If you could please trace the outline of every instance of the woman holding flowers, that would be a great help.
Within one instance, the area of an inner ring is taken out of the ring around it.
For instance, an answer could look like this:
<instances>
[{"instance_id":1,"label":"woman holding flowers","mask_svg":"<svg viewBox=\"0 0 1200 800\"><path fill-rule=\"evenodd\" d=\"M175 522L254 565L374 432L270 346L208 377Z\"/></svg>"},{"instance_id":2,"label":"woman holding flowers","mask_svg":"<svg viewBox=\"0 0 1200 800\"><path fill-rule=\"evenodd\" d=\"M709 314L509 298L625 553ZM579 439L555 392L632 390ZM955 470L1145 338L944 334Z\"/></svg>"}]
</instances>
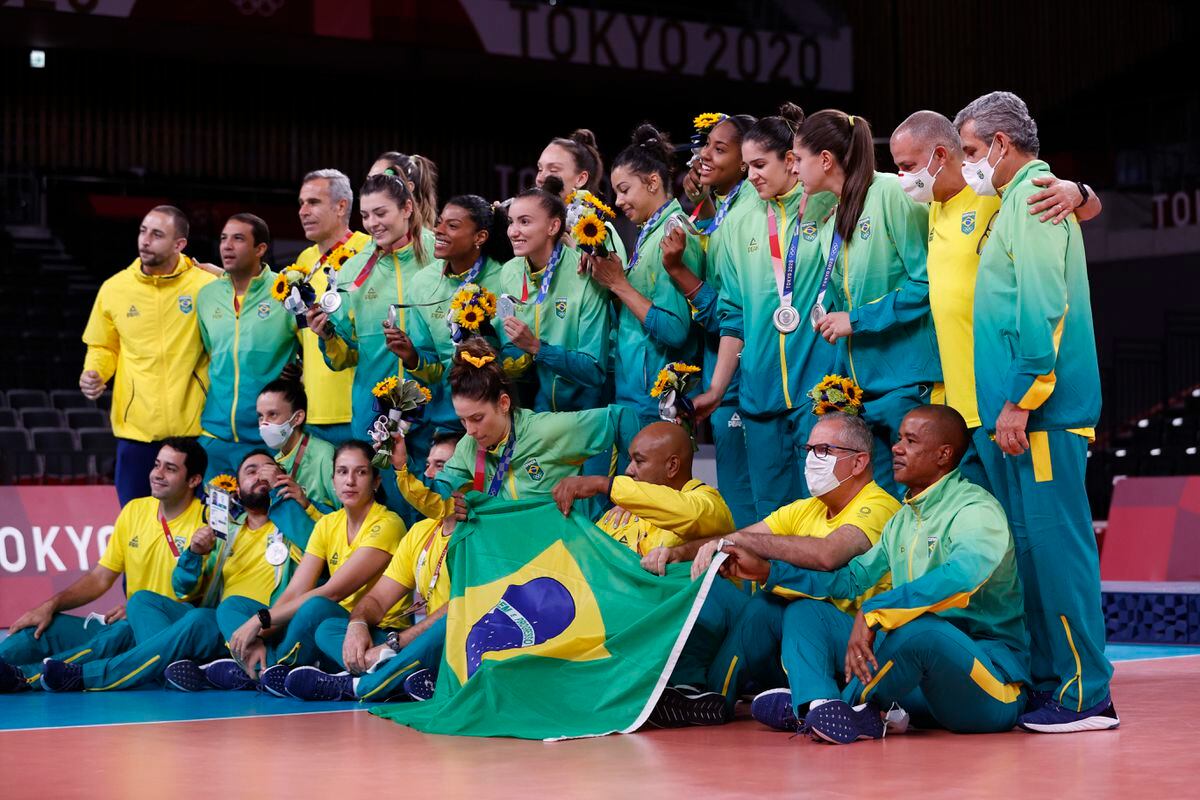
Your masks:
<instances>
[{"instance_id":1,"label":"woman holding flowers","mask_svg":"<svg viewBox=\"0 0 1200 800\"><path fill-rule=\"evenodd\" d=\"M800 497L808 496L803 478L801 449L814 423L804 394L834 367L834 349L817 336L807 318L823 278L818 229L836 200L830 193L807 194L794 174L793 133L804 116L800 108L786 103L779 116L761 118L744 135L741 150L754 196L745 200L746 212L725 223L728 239L722 248L710 248L709 257L722 276L720 352L709 392L695 400L700 414L716 406L740 363L739 403L748 451L755 455L750 480L758 519Z\"/></svg>"},{"instance_id":2,"label":"woman holding flowers","mask_svg":"<svg viewBox=\"0 0 1200 800\"><path fill-rule=\"evenodd\" d=\"M568 211L560 198L561 183L556 176L547 177L544 188L524 191L510 204L508 234L515 256L504 267L500 278L501 302L512 307L512 313L495 326L500 340L503 368L512 376L536 376L536 394L532 404L535 411L568 411L598 407L602 402L609 343L609 321L606 292L579 269L581 253L564 245L563 238Z\"/></svg>"},{"instance_id":3,"label":"woman holding flowers","mask_svg":"<svg viewBox=\"0 0 1200 800\"><path fill-rule=\"evenodd\" d=\"M604 258L594 254L582 258L594 281L609 291L618 302L615 344L615 401L634 410L642 427L659 419L658 402L651 392L662 365L677 358L690 358L696 349L689 338L692 321L686 298L669 278L663 266L663 241L673 216L683 214L679 201L672 196L674 149L668 138L648 123L637 127L631 143L614 160L610 179L616 193L616 206L641 229L627 270L614 253ZM704 252L698 237L686 237L682 261L697 274L703 268Z\"/></svg>"},{"instance_id":4,"label":"woman holding flowers","mask_svg":"<svg viewBox=\"0 0 1200 800\"><path fill-rule=\"evenodd\" d=\"M901 421L914 407L929 402L934 383L941 380L941 368L930 309L927 270L927 206L910 201L895 175L876 172L872 134L868 121L837 110L823 110L806 119L796 132L794 143L799 175L810 192L823 191L837 197L837 210L819 232L824 263L833 265L829 296L813 323L828 342L836 343L839 367L865 391L864 417L876 438L875 481L898 498L903 494L892 475L890 449L897 440Z\"/></svg>"}]
</instances>

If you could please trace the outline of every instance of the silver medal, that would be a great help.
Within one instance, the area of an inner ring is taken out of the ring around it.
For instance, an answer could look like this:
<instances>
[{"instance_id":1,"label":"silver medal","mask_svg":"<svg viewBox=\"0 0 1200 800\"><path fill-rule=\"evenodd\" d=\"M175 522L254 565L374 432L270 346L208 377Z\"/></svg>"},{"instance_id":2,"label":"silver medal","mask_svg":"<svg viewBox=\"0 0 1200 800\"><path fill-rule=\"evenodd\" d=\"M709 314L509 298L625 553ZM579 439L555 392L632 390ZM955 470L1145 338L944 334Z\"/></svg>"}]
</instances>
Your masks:
<instances>
[{"instance_id":1,"label":"silver medal","mask_svg":"<svg viewBox=\"0 0 1200 800\"><path fill-rule=\"evenodd\" d=\"M666 220L665 227L666 235L669 236L677 229L682 229L686 234L699 235L699 231L687 216L677 213L671 216Z\"/></svg>"},{"instance_id":2,"label":"silver medal","mask_svg":"<svg viewBox=\"0 0 1200 800\"><path fill-rule=\"evenodd\" d=\"M819 301L812 308L810 312L810 321L814 329L817 330L820 324L825 318L827 315L827 311Z\"/></svg>"},{"instance_id":3,"label":"silver medal","mask_svg":"<svg viewBox=\"0 0 1200 800\"><path fill-rule=\"evenodd\" d=\"M398 305L393 304L388 307L387 321L388 327L394 328L397 327L398 317Z\"/></svg>"},{"instance_id":4,"label":"silver medal","mask_svg":"<svg viewBox=\"0 0 1200 800\"><path fill-rule=\"evenodd\" d=\"M513 299L507 294L501 294L498 298L496 304L495 318L502 320L515 316L515 304Z\"/></svg>"},{"instance_id":5,"label":"silver medal","mask_svg":"<svg viewBox=\"0 0 1200 800\"><path fill-rule=\"evenodd\" d=\"M288 560L289 554L288 546L281 541L272 541L268 546L266 550L265 557L268 564L274 567L280 566Z\"/></svg>"},{"instance_id":6,"label":"silver medal","mask_svg":"<svg viewBox=\"0 0 1200 800\"><path fill-rule=\"evenodd\" d=\"M783 333L789 333L795 331L799 325L800 317L795 308L789 305L785 305L776 309L773 316L773 321L776 328Z\"/></svg>"},{"instance_id":7,"label":"silver medal","mask_svg":"<svg viewBox=\"0 0 1200 800\"><path fill-rule=\"evenodd\" d=\"M337 311L342 305L342 299L339 293L334 290L324 292L319 300L319 307L327 314L331 314Z\"/></svg>"}]
</instances>

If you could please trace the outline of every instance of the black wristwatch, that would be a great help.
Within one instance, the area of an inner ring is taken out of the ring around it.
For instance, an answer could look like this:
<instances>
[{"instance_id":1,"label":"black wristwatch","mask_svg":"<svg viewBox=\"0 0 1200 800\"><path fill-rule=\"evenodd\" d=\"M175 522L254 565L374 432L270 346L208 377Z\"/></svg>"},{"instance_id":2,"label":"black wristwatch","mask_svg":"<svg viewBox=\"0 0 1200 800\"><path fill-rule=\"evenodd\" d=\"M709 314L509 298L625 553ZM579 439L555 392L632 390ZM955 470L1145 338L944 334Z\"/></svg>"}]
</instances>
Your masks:
<instances>
[{"instance_id":1,"label":"black wristwatch","mask_svg":"<svg viewBox=\"0 0 1200 800\"><path fill-rule=\"evenodd\" d=\"M271 627L271 619L270 610L267 608L262 608L257 612L257 616L260 622L261 629L267 629Z\"/></svg>"},{"instance_id":2,"label":"black wristwatch","mask_svg":"<svg viewBox=\"0 0 1200 800\"><path fill-rule=\"evenodd\" d=\"M400 633L397 631L390 631L387 636L385 643L394 653L400 653L403 648L400 642Z\"/></svg>"},{"instance_id":3,"label":"black wristwatch","mask_svg":"<svg viewBox=\"0 0 1200 800\"><path fill-rule=\"evenodd\" d=\"M1086 185L1081 182L1075 182L1081 194L1081 201L1076 208L1081 208L1089 201L1090 193Z\"/></svg>"}]
</instances>

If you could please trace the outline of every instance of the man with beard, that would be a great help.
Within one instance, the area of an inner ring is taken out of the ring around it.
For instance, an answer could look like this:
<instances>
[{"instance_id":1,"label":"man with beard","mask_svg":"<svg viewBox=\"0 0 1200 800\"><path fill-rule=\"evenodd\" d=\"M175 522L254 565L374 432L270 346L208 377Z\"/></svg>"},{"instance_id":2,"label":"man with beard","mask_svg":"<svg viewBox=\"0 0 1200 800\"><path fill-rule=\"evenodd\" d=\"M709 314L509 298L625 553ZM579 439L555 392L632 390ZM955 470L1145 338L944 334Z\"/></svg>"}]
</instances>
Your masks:
<instances>
[{"instance_id":1,"label":"man with beard","mask_svg":"<svg viewBox=\"0 0 1200 800\"><path fill-rule=\"evenodd\" d=\"M221 620L231 620L230 634L246 617L239 608L266 606L285 587L301 552L268 519L271 487L280 470L270 454L258 449L244 458L238 470L239 497L247 515L237 531L218 543L216 534L208 525L197 530L179 559L171 578L177 597L194 595L206 599L201 607L155 595L145 599L142 592L130 599L129 611L144 627L157 626L159 631L118 656L81 664L50 660L43 665L42 685L49 691L107 691L131 688L158 679L169 664L182 659L213 660L227 653ZM215 610L210 607L219 596L221 603Z\"/></svg>"},{"instance_id":2,"label":"man with beard","mask_svg":"<svg viewBox=\"0 0 1200 800\"><path fill-rule=\"evenodd\" d=\"M151 495L149 477L163 440L173 436L199 436L200 416L208 386L206 373L208 357L202 345L195 306L200 289L215 279L182 253L190 231L187 217L175 206L157 206L144 217L138 235L138 258L126 268L107 279L100 288L82 338L88 349L78 385L87 399L96 400L113 379L111 422L117 445L115 484L122 508L132 499Z\"/></svg>"}]
</instances>

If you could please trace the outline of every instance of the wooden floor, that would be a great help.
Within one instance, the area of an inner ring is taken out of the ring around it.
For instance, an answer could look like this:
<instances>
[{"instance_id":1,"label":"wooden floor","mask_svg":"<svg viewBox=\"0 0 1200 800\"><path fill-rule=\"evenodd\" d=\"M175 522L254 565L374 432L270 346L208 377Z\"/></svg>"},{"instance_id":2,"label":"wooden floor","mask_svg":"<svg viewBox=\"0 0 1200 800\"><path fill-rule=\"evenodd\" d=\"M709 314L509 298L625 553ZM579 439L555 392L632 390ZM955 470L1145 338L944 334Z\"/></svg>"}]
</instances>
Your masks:
<instances>
[{"instance_id":1,"label":"wooden floor","mask_svg":"<svg viewBox=\"0 0 1200 800\"><path fill-rule=\"evenodd\" d=\"M1199 796L1200 704L1192 687L1200 670L1200 656L1118 662L1113 692L1123 721L1119 731L1061 736L1040 736L1018 733L962 737L942 732L919 732L839 748L768 730L747 718L719 728L661 731L557 743L427 736L357 711L0 732L0 798L328 798L334 800L371 800L376 797L455 798L789 797L938 798L1126 797L1149 800ZM15 709L21 697L0 698L0 716ZM92 703L104 703L109 697L72 695ZM206 695L184 695L200 703Z\"/></svg>"}]
</instances>

